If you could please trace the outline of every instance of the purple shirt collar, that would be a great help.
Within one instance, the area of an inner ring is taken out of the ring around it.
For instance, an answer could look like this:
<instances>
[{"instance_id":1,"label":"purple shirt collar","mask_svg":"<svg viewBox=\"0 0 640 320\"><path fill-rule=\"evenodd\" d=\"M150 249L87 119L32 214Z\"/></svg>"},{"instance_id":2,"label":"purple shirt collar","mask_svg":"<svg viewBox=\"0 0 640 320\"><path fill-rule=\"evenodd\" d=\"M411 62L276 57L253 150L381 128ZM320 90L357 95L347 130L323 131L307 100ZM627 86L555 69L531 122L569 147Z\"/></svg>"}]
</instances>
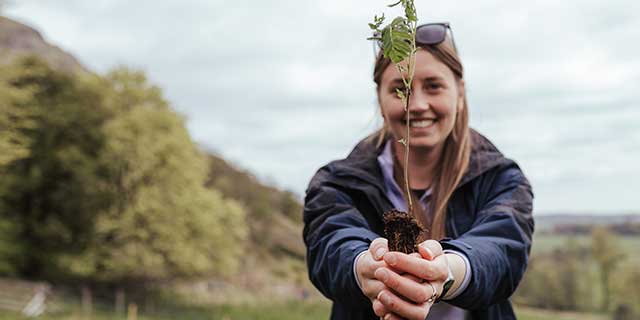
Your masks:
<instances>
[{"instance_id":1,"label":"purple shirt collar","mask_svg":"<svg viewBox=\"0 0 640 320\"><path fill-rule=\"evenodd\" d=\"M402 190L398 185L393 177L393 165L394 167L391 143L391 138L385 142L385 145L383 151L377 158L378 163L381 169L383 176L386 195L389 199L396 209L407 212L407 205L404 199ZM419 201L425 211L426 211L428 207L427 205L430 199L432 189L430 188L422 195Z\"/></svg>"}]
</instances>

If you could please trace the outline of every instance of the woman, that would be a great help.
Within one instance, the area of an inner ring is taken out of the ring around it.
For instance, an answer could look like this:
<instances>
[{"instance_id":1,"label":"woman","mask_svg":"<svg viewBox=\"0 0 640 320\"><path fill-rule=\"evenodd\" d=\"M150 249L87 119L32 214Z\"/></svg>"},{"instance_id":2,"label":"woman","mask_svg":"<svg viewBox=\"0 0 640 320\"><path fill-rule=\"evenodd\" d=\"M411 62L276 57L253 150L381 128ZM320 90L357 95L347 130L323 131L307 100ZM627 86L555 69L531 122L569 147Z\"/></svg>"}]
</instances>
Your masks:
<instances>
[{"instance_id":1,"label":"woman","mask_svg":"<svg viewBox=\"0 0 640 320\"><path fill-rule=\"evenodd\" d=\"M533 195L529 183L515 162L506 158L484 137L468 127L468 112L462 66L447 24L429 24L418 27L416 41L419 46L408 111L411 120L407 124L403 104L395 92L404 84L395 65L379 54L375 64L374 75L381 114L384 120L384 127L359 143L347 158L331 162L319 170L311 180L305 198L303 235L307 249L307 260L310 279L321 292L333 301L332 319L487 319L514 319L515 315L508 299L515 290L525 271L533 233L532 204ZM393 208L406 211L403 170L404 146L398 141L406 135L406 124L410 126L411 133L408 171L416 218L427 231L417 253L408 255L388 250L383 234L382 214Z\"/></svg>"}]
</instances>

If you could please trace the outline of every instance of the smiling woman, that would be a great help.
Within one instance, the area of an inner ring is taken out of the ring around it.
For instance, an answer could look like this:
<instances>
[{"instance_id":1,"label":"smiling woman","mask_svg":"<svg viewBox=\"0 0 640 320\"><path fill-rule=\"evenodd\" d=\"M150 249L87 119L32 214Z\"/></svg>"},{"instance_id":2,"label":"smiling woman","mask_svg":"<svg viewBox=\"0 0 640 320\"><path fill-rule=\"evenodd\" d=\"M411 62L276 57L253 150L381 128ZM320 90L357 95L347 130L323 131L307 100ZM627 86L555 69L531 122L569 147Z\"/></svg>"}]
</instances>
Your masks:
<instances>
[{"instance_id":1,"label":"smiling woman","mask_svg":"<svg viewBox=\"0 0 640 320\"><path fill-rule=\"evenodd\" d=\"M462 80L458 81L452 71L444 64L438 61L432 54L425 50L419 49L416 55L416 65L410 105L411 119L410 123L412 140L410 145L414 152L421 152L441 145L453 128L457 113L461 111L464 104L461 101L464 90ZM386 123L395 136L403 136L406 131L406 114L402 100L397 96L396 90L404 90L401 76L396 68L384 68L384 72L380 77L378 88L378 96L382 115Z\"/></svg>"},{"instance_id":2,"label":"smiling woman","mask_svg":"<svg viewBox=\"0 0 640 320\"><path fill-rule=\"evenodd\" d=\"M333 302L332 319L511 319L515 317L509 298L516 288L526 269L533 229L532 208L533 195L529 182L515 162L503 156L488 139L468 127L468 107L462 65L447 24L430 24L417 27L415 65L401 60L399 68L381 52L375 63L374 76L383 128L359 142L347 158L334 161L321 168L312 179L306 192L304 214L305 228L303 233L307 249L309 277L317 288ZM384 229L383 213L395 209L412 213L422 229L417 253L390 252ZM413 77L402 77L405 70L415 70ZM411 152L406 156L407 143ZM418 204L411 211L411 203Z\"/></svg>"}]
</instances>

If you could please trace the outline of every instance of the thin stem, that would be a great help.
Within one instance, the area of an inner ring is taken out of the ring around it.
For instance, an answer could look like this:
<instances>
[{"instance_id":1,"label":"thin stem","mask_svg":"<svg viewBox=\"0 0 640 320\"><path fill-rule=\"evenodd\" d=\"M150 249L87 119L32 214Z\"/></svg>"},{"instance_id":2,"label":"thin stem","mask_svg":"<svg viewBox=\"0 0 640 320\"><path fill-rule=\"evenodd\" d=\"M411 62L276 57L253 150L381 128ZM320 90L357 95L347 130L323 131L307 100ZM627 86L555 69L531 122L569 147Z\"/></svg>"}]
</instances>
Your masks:
<instances>
[{"instance_id":1,"label":"thin stem","mask_svg":"<svg viewBox=\"0 0 640 320\"><path fill-rule=\"evenodd\" d=\"M408 203L408 213L413 216L413 206L410 187L410 180L408 167L409 165L409 158L411 138L410 131L410 120L409 103L411 96L412 90L411 90L415 68L414 64L415 50L415 34L416 33L412 32L412 53L409 58L409 76L407 89L406 100L406 113L407 135L407 143L405 149L405 163L404 167L405 175L405 183L407 195ZM415 31L415 27L411 29Z\"/></svg>"},{"instance_id":2,"label":"thin stem","mask_svg":"<svg viewBox=\"0 0 640 320\"><path fill-rule=\"evenodd\" d=\"M413 215L413 203L411 195L410 187L409 172L408 168L409 164L410 140L410 123L409 100L412 92L411 87L413 80L415 70L416 56L417 50L415 40L415 35L417 23L412 23L412 50L408 60L408 74L406 78L399 65L398 68L401 74L404 85L404 98L403 96L404 109L406 113L406 137L404 145L405 149L404 165L405 194L408 204L408 213Z\"/></svg>"},{"instance_id":3,"label":"thin stem","mask_svg":"<svg viewBox=\"0 0 640 320\"><path fill-rule=\"evenodd\" d=\"M407 62L408 68L405 68L400 62L396 63L396 67L401 75L404 85L404 91L396 90L398 97L402 98L406 115L406 137L398 141L405 147L404 168L405 195L407 200L409 214L413 215L413 203L410 190L409 163L409 156L411 139L410 134L410 120L409 103L412 93L411 89L415 71L417 49L415 40L417 25L417 20L414 0L397 0L399 1L389 6L392 7L400 4L404 7L405 15L404 20L399 20L395 19L390 25L381 30L379 29L385 16L380 17L374 16L374 23L370 23L369 27L375 30L376 34L383 35L387 32L392 34L387 34L390 38L391 43L382 47L393 49L394 45L393 41L406 41L407 26L410 34L410 53L408 57L404 57L406 47L402 46L400 54ZM404 33L404 35L399 35L400 40L394 38L394 27L398 28L398 31ZM393 58L385 52L385 57L390 59L395 62L398 56L395 54ZM397 27L398 22L407 24ZM380 36L375 36L368 39L375 39Z\"/></svg>"},{"instance_id":4,"label":"thin stem","mask_svg":"<svg viewBox=\"0 0 640 320\"><path fill-rule=\"evenodd\" d=\"M408 99L410 95L410 90L407 90L407 98L405 101L406 111L407 109L406 115L407 131L406 138L407 136L405 148L404 171L405 183L406 191L406 195L408 202L408 213L412 215L413 213L413 206L412 199L410 191L410 187L408 169L409 158L410 134L410 114L408 111Z\"/></svg>"}]
</instances>

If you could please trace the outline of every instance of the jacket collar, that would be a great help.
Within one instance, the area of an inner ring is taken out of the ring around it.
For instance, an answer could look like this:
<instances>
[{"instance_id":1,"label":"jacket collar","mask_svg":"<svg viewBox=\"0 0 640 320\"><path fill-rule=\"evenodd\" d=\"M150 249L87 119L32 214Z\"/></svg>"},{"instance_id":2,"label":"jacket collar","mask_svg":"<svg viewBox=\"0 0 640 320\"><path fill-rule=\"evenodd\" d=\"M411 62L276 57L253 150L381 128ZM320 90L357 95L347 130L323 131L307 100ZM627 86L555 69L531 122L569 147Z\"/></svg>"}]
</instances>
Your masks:
<instances>
[{"instance_id":1,"label":"jacket collar","mask_svg":"<svg viewBox=\"0 0 640 320\"><path fill-rule=\"evenodd\" d=\"M376 158L383 151L384 143L380 146L376 147L375 142L376 138L372 135L362 140L361 140L351 152L347 158L333 162L334 175L337 177L349 178L350 184L358 182L372 184L384 194L383 176ZM457 189L474 179L493 168L502 165L508 161L498 149L485 137L473 129L469 129L471 141L471 151L469 165L466 172L457 187Z\"/></svg>"}]
</instances>

